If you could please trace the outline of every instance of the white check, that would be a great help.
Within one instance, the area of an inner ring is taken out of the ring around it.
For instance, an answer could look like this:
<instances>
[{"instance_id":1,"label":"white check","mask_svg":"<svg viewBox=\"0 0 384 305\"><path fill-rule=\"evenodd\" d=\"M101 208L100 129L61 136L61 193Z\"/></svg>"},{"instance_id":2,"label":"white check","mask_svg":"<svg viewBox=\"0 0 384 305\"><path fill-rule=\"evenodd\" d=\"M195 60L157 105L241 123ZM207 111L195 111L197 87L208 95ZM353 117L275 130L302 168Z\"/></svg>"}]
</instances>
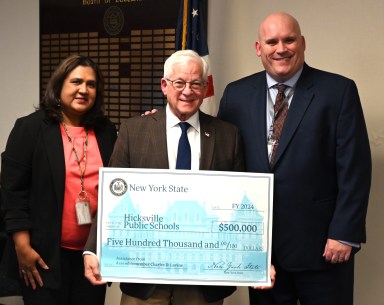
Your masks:
<instances>
[{"instance_id":1,"label":"white check","mask_svg":"<svg viewBox=\"0 0 384 305\"><path fill-rule=\"evenodd\" d=\"M99 175L99 195L97 251L100 263L100 270L104 280L115 282L206 285L257 286L270 285L271 244L273 197L273 174L265 174L230 172L106 168L101 168Z\"/></svg>"}]
</instances>

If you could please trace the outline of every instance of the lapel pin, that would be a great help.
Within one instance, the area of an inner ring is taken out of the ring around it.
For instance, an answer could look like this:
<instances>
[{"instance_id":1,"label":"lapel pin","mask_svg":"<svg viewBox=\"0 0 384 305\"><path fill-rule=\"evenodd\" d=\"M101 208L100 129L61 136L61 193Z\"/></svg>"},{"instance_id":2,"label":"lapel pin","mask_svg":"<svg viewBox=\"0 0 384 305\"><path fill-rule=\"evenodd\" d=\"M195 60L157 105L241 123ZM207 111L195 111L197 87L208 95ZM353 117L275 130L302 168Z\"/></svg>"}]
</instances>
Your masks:
<instances>
[{"instance_id":1,"label":"lapel pin","mask_svg":"<svg viewBox=\"0 0 384 305\"><path fill-rule=\"evenodd\" d=\"M210 133L206 132L205 131L205 136L208 137L210 137Z\"/></svg>"}]
</instances>

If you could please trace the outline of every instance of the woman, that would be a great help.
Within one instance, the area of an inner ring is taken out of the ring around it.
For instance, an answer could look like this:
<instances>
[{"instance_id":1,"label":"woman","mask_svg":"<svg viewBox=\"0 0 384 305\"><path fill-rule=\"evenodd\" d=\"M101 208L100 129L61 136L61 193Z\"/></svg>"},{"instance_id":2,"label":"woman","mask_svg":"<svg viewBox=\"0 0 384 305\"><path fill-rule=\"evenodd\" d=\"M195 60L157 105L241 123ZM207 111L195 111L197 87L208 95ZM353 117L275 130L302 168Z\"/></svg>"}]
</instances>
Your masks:
<instances>
[{"instance_id":1,"label":"woman","mask_svg":"<svg viewBox=\"0 0 384 305\"><path fill-rule=\"evenodd\" d=\"M9 240L3 264L20 278L21 290L25 304L42 304L46 305L69 304L104 304L105 286L93 286L84 278L82 251L89 232L91 219L96 215L97 207L98 168L107 165L117 135L115 125L104 116L103 87L103 77L98 67L90 58L76 55L65 59L57 68L48 83L45 95L36 112L17 120L8 140L5 151L2 155L2 169L1 176L4 216L7 232L13 237Z\"/></svg>"}]
</instances>

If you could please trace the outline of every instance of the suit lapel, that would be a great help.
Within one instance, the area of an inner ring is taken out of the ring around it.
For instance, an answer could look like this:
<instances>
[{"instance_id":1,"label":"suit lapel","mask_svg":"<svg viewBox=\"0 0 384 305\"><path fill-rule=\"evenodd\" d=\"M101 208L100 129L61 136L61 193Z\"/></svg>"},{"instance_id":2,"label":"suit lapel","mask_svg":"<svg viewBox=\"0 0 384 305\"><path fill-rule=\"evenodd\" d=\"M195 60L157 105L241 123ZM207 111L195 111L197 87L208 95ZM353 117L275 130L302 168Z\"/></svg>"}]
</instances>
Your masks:
<instances>
[{"instance_id":1,"label":"suit lapel","mask_svg":"<svg viewBox=\"0 0 384 305\"><path fill-rule=\"evenodd\" d=\"M62 203L63 199L65 180L65 164L63 144L60 129L58 124L42 123L45 124L43 129L43 133L44 141L47 152L48 164L47 164L50 168L53 179L57 201L57 203ZM62 210L62 206L58 206L60 215Z\"/></svg>"},{"instance_id":2,"label":"suit lapel","mask_svg":"<svg viewBox=\"0 0 384 305\"><path fill-rule=\"evenodd\" d=\"M153 147L160 153L156 155L159 157L156 163L159 164L159 168L169 168L168 155L167 147L166 126L166 112L165 107L153 115L152 116L153 123L151 133L151 139Z\"/></svg>"},{"instance_id":3,"label":"suit lapel","mask_svg":"<svg viewBox=\"0 0 384 305\"><path fill-rule=\"evenodd\" d=\"M250 122L249 126L251 130L245 131L250 134L247 138L247 145L250 145L250 148L246 148L248 152L260 160L259 164L265 165L262 172L270 172L267 145L267 129L266 115L267 111L266 106L267 97L266 94L267 92L266 73L258 73L256 78L252 80L252 88L250 98L247 102L248 108L248 112L247 114L248 118L244 123ZM263 87L263 91L259 89Z\"/></svg>"},{"instance_id":4,"label":"suit lapel","mask_svg":"<svg viewBox=\"0 0 384 305\"><path fill-rule=\"evenodd\" d=\"M307 109L313 100L314 93L312 89L313 87L313 80L311 74L311 69L305 64L303 72L297 83L294 94L286 119L281 136L279 145L276 153L274 165L277 164L279 159L283 155L296 131Z\"/></svg>"},{"instance_id":5,"label":"suit lapel","mask_svg":"<svg viewBox=\"0 0 384 305\"><path fill-rule=\"evenodd\" d=\"M199 110L200 130L201 152L200 157L200 161L199 170L210 170L213 161L215 141L215 136L216 130L211 122L211 118L207 115L200 111Z\"/></svg>"}]
</instances>

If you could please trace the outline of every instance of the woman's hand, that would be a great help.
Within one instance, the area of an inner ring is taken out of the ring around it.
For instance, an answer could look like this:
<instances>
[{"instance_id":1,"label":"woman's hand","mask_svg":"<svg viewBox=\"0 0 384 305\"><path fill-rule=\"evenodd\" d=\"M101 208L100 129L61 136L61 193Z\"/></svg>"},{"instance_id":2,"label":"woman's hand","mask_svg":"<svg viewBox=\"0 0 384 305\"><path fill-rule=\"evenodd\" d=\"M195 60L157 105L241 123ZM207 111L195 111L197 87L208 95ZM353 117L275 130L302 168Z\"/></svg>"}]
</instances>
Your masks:
<instances>
[{"instance_id":1,"label":"woman's hand","mask_svg":"<svg viewBox=\"0 0 384 305\"><path fill-rule=\"evenodd\" d=\"M21 231L13 233L13 239L15 243L15 248L19 265L19 270L20 278L23 278L26 285L27 286L31 285L32 289L36 289L37 283L41 288L43 285L43 281L38 270L36 266L38 265L44 269L49 269L49 268L44 261L36 251L31 247L30 242L30 237L28 231Z\"/></svg>"}]
</instances>

